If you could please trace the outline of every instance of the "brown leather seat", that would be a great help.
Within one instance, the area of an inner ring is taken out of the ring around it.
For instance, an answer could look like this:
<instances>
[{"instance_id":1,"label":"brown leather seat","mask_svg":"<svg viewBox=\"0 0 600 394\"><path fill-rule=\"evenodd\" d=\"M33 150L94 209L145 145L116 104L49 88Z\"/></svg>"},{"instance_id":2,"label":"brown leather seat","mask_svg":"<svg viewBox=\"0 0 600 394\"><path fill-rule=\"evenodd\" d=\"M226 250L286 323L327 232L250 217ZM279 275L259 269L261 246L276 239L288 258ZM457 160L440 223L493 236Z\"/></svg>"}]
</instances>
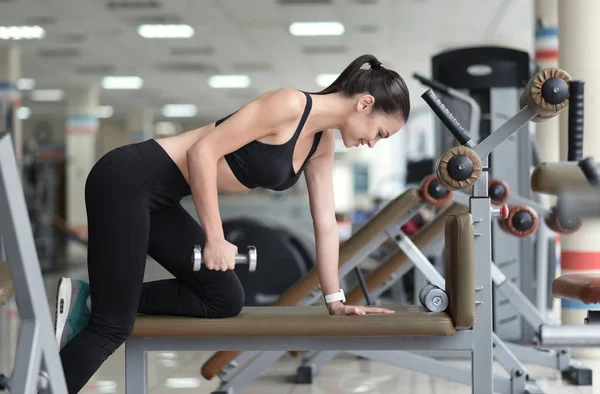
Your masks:
<instances>
[{"instance_id":1,"label":"brown leather seat","mask_svg":"<svg viewBox=\"0 0 600 394\"><path fill-rule=\"evenodd\" d=\"M562 298L579 301L587 304L591 304L600 302L600 274L568 274L559 277L553 281L552 290L554 296L558 298Z\"/></svg>"},{"instance_id":2,"label":"brown leather seat","mask_svg":"<svg viewBox=\"0 0 600 394\"><path fill-rule=\"evenodd\" d=\"M9 301L12 297L14 293L14 289L11 277L10 271L10 267L7 261L0 261L0 305L3 305Z\"/></svg>"},{"instance_id":3,"label":"brown leather seat","mask_svg":"<svg viewBox=\"0 0 600 394\"><path fill-rule=\"evenodd\" d=\"M323 306L270 306L266 307L245 307L238 316L225 319L203 319L161 316L138 316L131 337L295 337L299 336L352 337L388 336L392 337L405 336L442 336L453 335L455 331L451 317L446 313L430 313L420 306L388 306L387 308L394 310L395 314L377 314L362 316L331 316Z\"/></svg>"}]
</instances>

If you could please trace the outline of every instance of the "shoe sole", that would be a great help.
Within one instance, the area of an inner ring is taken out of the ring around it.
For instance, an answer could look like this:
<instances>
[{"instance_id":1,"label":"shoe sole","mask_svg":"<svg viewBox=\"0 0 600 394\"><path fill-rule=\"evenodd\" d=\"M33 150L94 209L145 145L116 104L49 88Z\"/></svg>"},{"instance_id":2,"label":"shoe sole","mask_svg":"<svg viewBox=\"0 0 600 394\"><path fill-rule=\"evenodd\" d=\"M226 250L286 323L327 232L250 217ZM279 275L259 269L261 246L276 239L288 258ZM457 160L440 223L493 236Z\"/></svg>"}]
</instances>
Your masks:
<instances>
[{"instance_id":1,"label":"shoe sole","mask_svg":"<svg viewBox=\"0 0 600 394\"><path fill-rule=\"evenodd\" d=\"M61 278L59 281L56 303L55 324L55 338L58 346L60 346L62 336L67 320L70 308L72 289L72 284L70 279L66 278Z\"/></svg>"}]
</instances>

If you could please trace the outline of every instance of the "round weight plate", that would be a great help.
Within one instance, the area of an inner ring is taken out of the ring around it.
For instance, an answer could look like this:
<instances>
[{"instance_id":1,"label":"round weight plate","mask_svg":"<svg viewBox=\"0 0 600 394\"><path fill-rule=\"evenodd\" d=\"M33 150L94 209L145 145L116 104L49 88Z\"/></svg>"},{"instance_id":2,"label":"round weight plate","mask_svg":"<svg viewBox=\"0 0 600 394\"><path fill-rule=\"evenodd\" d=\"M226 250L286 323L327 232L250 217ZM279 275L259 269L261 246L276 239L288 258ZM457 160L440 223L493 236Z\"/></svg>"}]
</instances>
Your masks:
<instances>
[{"instance_id":1,"label":"round weight plate","mask_svg":"<svg viewBox=\"0 0 600 394\"><path fill-rule=\"evenodd\" d=\"M239 252L245 252L250 245L255 246L259 257L255 272L250 273L247 265L236 266L235 271L245 290L245 306L259 306L272 304L286 290L290 287L303 275L308 271L307 263L297 247L291 246L290 238L294 236L279 227L270 227L258 221L247 218L237 218L223 221L223 226L225 237L228 241L237 246Z\"/></svg>"}]
</instances>

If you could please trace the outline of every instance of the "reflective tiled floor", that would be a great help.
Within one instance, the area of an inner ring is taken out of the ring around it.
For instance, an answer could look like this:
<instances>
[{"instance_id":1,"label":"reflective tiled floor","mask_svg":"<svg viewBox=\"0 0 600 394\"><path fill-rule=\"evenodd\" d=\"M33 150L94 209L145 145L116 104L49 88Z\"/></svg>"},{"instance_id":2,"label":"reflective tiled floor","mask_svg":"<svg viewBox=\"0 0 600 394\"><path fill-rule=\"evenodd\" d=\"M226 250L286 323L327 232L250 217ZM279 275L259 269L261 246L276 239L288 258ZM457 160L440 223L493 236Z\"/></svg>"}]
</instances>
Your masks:
<instances>
[{"instance_id":1,"label":"reflective tiled floor","mask_svg":"<svg viewBox=\"0 0 600 394\"><path fill-rule=\"evenodd\" d=\"M470 387L377 362L357 358L347 354L340 354L337 358L325 366L319 373L312 385L300 385L294 383L295 372L300 360L287 355L266 371L260 377L241 392L243 394L344 394L441 393L447 394L470 393ZM198 394L210 393L218 387L219 383L217 379L207 381L200 376L199 371L205 360L212 354L208 352L171 352L169 353L151 353L149 365L149 392L155 394L169 393ZM122 346L99 370L81 393L124 393L124 350ZM560 373L541 367L527 365L530 375L535 379L542 390L547 394L600 393L600 381L593 387L574 387L562 381ZM85 268L74 268L66 272L53 273L44 277L47 295L52 304L58 279L62 275L86 279ZM170 276L160 267L149 259L145 280L153 280ZM600 357L596 360L582 360L587 367L600 371ZM14 351L14 345L0 350L5 355L10 351ZM495 371L500 375L507 375L498 364ZM456 361L452 363L468 366L467 361ZM15 324L12 325L14 339ZM54 313L53 305L50 312Z\"/></svg>"}]
</instances>

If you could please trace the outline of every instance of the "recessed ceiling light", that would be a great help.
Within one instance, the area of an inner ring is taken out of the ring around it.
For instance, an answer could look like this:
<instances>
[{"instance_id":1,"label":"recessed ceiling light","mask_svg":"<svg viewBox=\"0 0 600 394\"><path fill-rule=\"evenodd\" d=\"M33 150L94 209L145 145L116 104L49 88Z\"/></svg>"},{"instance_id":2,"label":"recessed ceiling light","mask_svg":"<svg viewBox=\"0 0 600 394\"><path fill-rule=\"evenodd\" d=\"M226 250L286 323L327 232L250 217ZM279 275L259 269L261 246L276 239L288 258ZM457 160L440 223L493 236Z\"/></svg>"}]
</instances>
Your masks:
<instances>
[{"instance_id":1,"label":"recessed ceiling light","mask_svg":"<svg viewBox=\"0 0 600 394\"><path fill-rule=\"evenodd\" d=\"M137 31L139 35L145 38L152 39L177 38L190 38L194 36L195 32L194 28L189 25L183 24L157 24L153 25L147 24L139 26Z\"/></svg>"},{"instance_id":2,"label":"recessed ceiling light","mask_svg":"<svg viewBox=\"0 0 600 394\"><path fill-rule=\"evenodd\" d=\"M343 35L345 31L344 25L339 22L293 22L289 27L289 31L291 35L298 36L336 36Z\"/></svg>"},{"instance_id":3,"label":"recessed ceiling light","mask_svg":"<svg viewBox=\"0 0 600 394\"><path fill-rule=\"evenodd\" d=\"M103 78L102 83L102 87L105 89L138 89L142 88L143 84L143 79L137 76L108 76Z\"/></svg>"},{"instance_id":4,"label":"recessed ceiling light","mask_svg":"<svg viewBox=\"0 0 600 394\"><path fill-rule=\"evenodd\" d=\"M249 76L245 75L215 75L210 77L208 83L210 87L215 88L246 88L250 86L251 80Z\"/></svg>"},{"instance_id":5,"label":"recessed ceiling light","mask_svg":"<svg viewBox=\"0 0 600 394\"><path fill-rule=\"evenodd\" d=\"M46 33L42 27L38 26L0 26L0 39L5 40L20 40L37 39L41 39L45 37Z\"/></svg>"}]
</instances>

